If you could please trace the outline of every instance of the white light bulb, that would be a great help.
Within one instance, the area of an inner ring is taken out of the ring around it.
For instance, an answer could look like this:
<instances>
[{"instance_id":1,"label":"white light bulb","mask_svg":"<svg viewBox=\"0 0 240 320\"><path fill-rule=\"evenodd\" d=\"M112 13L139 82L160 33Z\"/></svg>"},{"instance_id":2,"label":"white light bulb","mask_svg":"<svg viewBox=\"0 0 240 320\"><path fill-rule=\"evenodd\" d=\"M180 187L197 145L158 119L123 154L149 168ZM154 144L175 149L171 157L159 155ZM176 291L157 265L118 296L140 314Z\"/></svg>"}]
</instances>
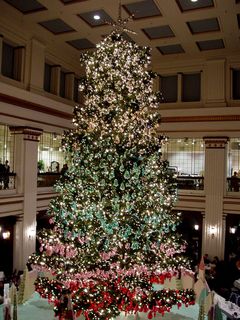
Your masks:
<instances>
[{"instance_id":1,"label":"white light bulb","mask_svg":"<svg viewBox=\"0 0 240 320\"><path fill-rule=\"evenodd\" d=\"M96 14L93 16L94 20L100 20L100 15Z\"/></svg>"}]
</instances>

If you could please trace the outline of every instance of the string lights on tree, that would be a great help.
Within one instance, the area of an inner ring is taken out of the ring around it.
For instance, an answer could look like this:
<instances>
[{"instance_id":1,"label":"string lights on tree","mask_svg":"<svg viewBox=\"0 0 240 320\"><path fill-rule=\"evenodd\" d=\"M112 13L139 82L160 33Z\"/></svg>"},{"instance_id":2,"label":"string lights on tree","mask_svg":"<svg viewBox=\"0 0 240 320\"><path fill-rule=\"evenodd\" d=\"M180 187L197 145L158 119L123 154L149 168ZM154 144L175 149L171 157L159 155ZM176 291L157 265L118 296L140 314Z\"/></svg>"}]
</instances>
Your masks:
<instances>
[{"instance_id":1,"label":"string lights on tree","mask_svg":"<svg viewBox=\"0 0 240 320\"><path fill-rule=\"evenodd\" d=\"M172 305L187 305L195 303L193 290L153 290L153 283L163 284L165 280L184 272L190 266L184 255L185 244L175 230L181 218L172 208L177 196L175 183L172 175L168 170L168 162L161 160L161 145L166 137L158 135L156 129L160 122L159 107L161 95L152 91L155 74L147 69L150 64L150 49L124 40L117 31L113 32L97 45L95 51L82 56L81 61L86 67L86 77L79 86L85 96L85 104L75 107L73 122L76 129L65 133L63 144L70 166L65 178L56 185L57 196L51 203L49 211L50 221L54 226L52 230L42 230L38 236L41 245L40 252L31 256L29 261L34 269L51 272L55 278L40 277L36 283L37 291L55 305L55 311L58 316L62 313L62 296L67 294L72 299L72 308L77 316L84 315L86 319L97 320L113 319L122 312L128 314L145 311L150 319L158 313L163 314L171 309Z\"/></svg>"}]
</instances>

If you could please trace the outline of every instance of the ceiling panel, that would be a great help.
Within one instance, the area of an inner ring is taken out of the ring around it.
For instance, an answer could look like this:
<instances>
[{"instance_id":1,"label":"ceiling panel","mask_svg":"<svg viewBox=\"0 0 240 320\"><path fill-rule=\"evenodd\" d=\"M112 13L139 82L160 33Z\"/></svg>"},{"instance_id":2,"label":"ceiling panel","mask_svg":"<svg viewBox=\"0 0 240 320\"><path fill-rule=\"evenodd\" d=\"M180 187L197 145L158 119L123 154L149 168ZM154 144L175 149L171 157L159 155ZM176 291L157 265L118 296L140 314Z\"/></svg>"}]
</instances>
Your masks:
<instances>
[{"instance_id":1,"label":"ceiling panel","mask_svg":"<svg viewBox=\"0 0 240 320\"><path fill-rule=\"evenodd\" d=\"M6 0L4 1L11 5L18 10L23 13L26 14L32 13L37 11L46 10L46 7L44 6L36 0Z\"/></svg>"},{"instance_id":2,"label":"ceiling panel","mask_svg":"<svg viewBox=\"0 0 240 320\"><path fill-rule=\"evenodd\" d=\"M92 43L92 42L85 38L81 39L70 40L66 42L71 45L75 48L79 50L88 49L94 48L95 46L96 45Z\"/></svg>"},{"instance_id":3,"label":"ceiling panel","mask_svg":"<svg viewBox=\"0 0 240 320\"><path fill-rule=\"evenodd\" d=\"M217 18L213 18L209 19L199 20L187 22L187 24L192 34L207 32L216 31L220 31L219 23Z\"/></svg>"},{"instance_id":4,"label":"ceiling panel","mask_svg":"<svg viewBox=\"0 0 240 320\"><path fill-rule=\"evenodd\" d=\"M183 12L191 10L201 9L204 8L213 7L214 5L213 0L201 0L194 2L193 2L190 0L176 0L177 3L181 11Z\"/></svg>"},{"instance_id":5,"label":"ceiling panel","mask_svg":"<svg viewBox=\"0 0 240 320\"><path fill-rule=\"evenodd\" d=\"M184 53L184 50L180 44L174 44L172 45L162 46L158 46L157 49L164 55L173 54Z\"/></svg>"},{"instance_id":6,"label":"ceiling panel","mask_svg":"<svg viewBox=\"0 0 240 320\"><path fill-rule=\"evenodd\" d=\"M171 26L166 25L164 26L160 26L148 28L144 28L143 31L147 36L148 38L152 40L153 39L158 39L162 38L173 37L175 36L173 32L170 27Z\"/></svg>"},{"instance_id":7,"label":"ceiling panel","mask_svg":"<svg viewBox=\"0 0 240 320\"><path fill-rule=\"evenodd\" d=\"M77 15L82 19L89 25L92 27L94 27L101 26L106 24L106 21L111 22L113 22L113 20L104 10L100 9L101 10L97 10L81 13ZM95 14L101 18L98 20L94 19Z\"/></svg>"},{"instance_id":8,"label":"ceiling panel","mask_svg":"<svg viewBox=\"0 0 240 320\"><path fill-rule=\"evenodd\" d=\"M56 35L58 34L62 34L63 33L75 31L72 27L65 23L63 20L59 19L54 19L52 20L51 20L39 22L39 24L45 28L49 31Z\"/></svg>"},{"instance_id":9,"label":"ceiling panel","mask_svg":"<svg viewBox=\"0 0 240 320\"><path fill-rule=\"evenodd\" d=\"M224 43L222 39L218 39L214 40L200 41L196 42L199 49L200 50L202 51L207 50L213 50L220 49L224 48Z\"/></svg>"},{"instance_id":10,"label":"ceiling panel","mask_svg":"<svg viewBox=\"0 0 240 320\"><path fill-rule=\"evenodd\" d=\"M131 15L133 15L133 19L138 19L156 16L161 16L161 13L158 7L155 3L154 0L146 0L144 1L140 1L123 5L123 6L127 12Z\"/></svg>"}]
</instances>

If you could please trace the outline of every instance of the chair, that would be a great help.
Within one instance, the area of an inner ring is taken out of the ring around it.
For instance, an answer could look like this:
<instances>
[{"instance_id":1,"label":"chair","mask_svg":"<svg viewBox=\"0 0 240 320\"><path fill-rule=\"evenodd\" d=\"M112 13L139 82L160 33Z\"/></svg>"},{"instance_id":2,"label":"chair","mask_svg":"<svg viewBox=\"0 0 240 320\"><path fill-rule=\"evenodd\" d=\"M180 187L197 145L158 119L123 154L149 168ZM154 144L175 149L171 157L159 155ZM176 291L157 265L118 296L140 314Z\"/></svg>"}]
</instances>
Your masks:
<instances>
[{"instance_id":1,"label":"chair","mask_svg":"<svg viewBox=\"0 0 240 320\"><path fill-rule=\"evenodd\" d=\"M230 295L229 301L233 303L234 303L240 307L240 294L236 292L234 292L232 291Z\"/></svg>"}]
</instances>

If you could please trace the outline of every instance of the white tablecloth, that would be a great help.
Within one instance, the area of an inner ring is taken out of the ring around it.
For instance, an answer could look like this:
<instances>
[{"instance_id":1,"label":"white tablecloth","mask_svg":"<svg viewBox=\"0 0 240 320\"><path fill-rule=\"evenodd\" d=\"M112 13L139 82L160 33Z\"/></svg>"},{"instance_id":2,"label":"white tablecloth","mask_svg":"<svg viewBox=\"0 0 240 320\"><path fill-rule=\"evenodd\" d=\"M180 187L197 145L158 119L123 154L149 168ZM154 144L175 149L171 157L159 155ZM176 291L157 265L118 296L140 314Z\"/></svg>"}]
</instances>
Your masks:
<instances>
[{"instance_id":1,"label":"white tablecloth","mask_svg":"<svg viewBox=\"0 0 240 320\"><path fill-rule=\"evenodd\" d=\"M236 304L229 301L226 301L224 298L217 294L215 294L214 297L214 303L218 304L223 313L228 317L232 319L234 319L234 315L235 316L235 320L236 319L240 318L240 306L239 308Z\"/></svg>"}]
</instances>

